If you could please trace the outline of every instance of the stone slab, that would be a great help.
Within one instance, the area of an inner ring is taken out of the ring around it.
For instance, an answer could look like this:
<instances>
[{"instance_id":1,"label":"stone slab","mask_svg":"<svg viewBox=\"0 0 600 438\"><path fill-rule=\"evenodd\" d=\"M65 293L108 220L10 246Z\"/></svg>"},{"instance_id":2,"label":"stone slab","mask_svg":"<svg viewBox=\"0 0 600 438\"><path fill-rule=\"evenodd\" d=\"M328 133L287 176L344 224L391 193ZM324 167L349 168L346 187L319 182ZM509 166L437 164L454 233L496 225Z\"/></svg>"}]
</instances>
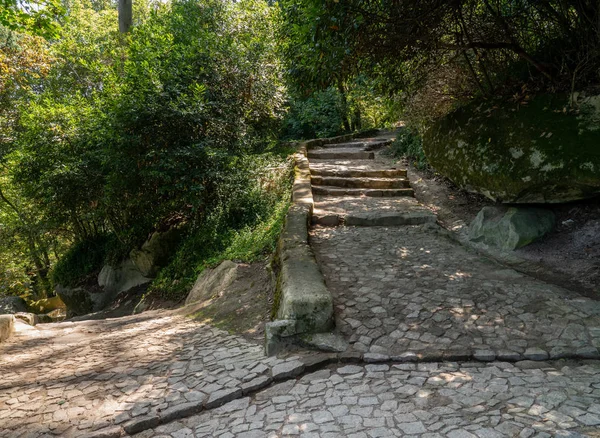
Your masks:
<instances>
[{"instance_id":1,"label":"stone slab","mask_svg":"<svg viewBox=\"0 0 600 438\"><path fill-rule=\"evenodd\" d=\"M14 327L15 323L13 315L0 315L0 342L4 342L11 337L14 331Z\"/></svg>"}]
</instances>

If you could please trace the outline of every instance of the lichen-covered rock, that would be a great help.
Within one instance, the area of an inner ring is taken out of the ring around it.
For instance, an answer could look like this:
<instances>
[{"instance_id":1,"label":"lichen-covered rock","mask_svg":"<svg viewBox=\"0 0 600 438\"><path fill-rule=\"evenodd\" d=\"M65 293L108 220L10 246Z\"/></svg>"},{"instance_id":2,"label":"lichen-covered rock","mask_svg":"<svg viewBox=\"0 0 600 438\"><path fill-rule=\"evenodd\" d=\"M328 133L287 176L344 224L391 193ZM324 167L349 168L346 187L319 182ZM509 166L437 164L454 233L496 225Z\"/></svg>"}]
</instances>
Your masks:
<instances>
[{"instance_id":1,"label":"lichen-covered rock","mask_svg":"<svg viewBox=\"0 0 600 438\"><path fill-rule=\"evenodd\" d=\"M227 260L222 262L219 266L213 269L207 269L199 275L192 289L187 296L185 303L187 305L192 303L205 301L224 292L236 279L238 272L238 264Z\"/></svg>"},{"instance_id":2,"label":"lichen-covered rock","mask_svg":"<svg viewBox=\"0 0 600 438\"><path fill-rule=\"evenodd\" d=\"M57 294L65 304L66 304L69 316L85 315L94 311L94 302L92 299L92 295L82 287L74 288L69 288L57 285L55 290Z\"/></svg>"},{"instance_id":3,"label":"lichen-covered rock","mask_svg":"<svg viewBox=\"0 0 600 438\"><path fill-rule=\"evenodd\" d=\"M131 259L127 259L120 264L116 268L110 265L105 265L99 274L98 279L99 286L101 286L109 297L105 300L111 302L119 293L127 291L133 288L150 282L152 280L144 276L135 263Z\"/></svg>"},{"instance_id":4,"label":"lichen-covered rock","mask_svg":"<svg viewBox=\"0 0 600 438\"><path fill-rule=\"evenodd\" d=\"M21 312L27 312L27 305L24 299L17 296L9 296L0 298L0 314L13 314Z\"/></svg>"},{"instance_id":5,"label":"lichen-covered rock","mask_svg":"<svg viewBox=\"0 0 600 438\"><path fill-rule=\"evenodd\" d=\"M576 93L571 97L564 95L539 95L526 103L504 102L487 102L469 105L458 110L439 121L425 133L423 147L429 161L438 171L466 190L482 194L496 201L515 203L557 203L582 199L600 194L600 96L584 96Z\"/></svg>"},{"instance_id":6,"label":"lichen-covered rock","mask_svg":"<svg viewBox=\"0 0 600 438\"><path fill-rule=\"evenodd\" d=\"M480 242L507 251L511 251L527 245L539 239L554 229L556 221L554 213L549 210L539 208L494 206L492 207L484 207L479 213L471 225L469 231L469 239L476 242Z\"/></svg>"},{"instance_id":7,"label":"lichen-covered rock","mask_svg":"<svg viewBox=\"0 0 600 438\"><path fill-rule=\"evenodd\" d=\"M66 306L59 296L53 296L55 297L46 298L31 302L29 302L28 306L28 310L36 314L45 314L53 311L59 309L65 309Z\"/></svg>"},{"instance_id":8,"label":"lichen-covered rock","mask_svg":"<svg viewBox=\"0 0 600 438\"><path fill-rule=\"evenodd\" d=\"M154 232L151 236L142 246L139 250L135 249L130 252L130 257L142 274L146 277L154 277L160 268L165 266L180 240L182 232L182 228L176 227L163 232Z\"/></svg>"}]
</instances>

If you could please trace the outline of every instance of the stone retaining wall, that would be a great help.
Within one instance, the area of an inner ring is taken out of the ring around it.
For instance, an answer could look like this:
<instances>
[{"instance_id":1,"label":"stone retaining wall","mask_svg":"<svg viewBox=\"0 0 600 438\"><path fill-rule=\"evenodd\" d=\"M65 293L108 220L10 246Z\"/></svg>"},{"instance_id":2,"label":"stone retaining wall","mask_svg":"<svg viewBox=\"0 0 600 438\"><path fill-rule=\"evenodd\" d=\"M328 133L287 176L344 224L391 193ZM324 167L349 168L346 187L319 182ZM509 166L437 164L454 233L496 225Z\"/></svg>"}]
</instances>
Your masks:
<instances>
[{"instance_id":1,"label":"stone retaining wall","mask_svg":"<svg viewBox=\"0 0 600 438\"><path fill-rule=\"evenodd\" d=\"M308 227L311 222L314 205L309 164L307 154L309 149L327 144L347 142L362 135L358 133L323 139L315 139L299 143L297 152L294 156L295 160L295 177L292 196L292 204L286 217L285 225L278 244L275 263L278 268L275 305L276 320L267 324L265 331L266 342L265 347L267 355L276 354L289 345L297 342L298 336L330 331L334 327L333 308L333 299L325 284L324 279L308 242Z\"/></svg>"}]
</instances>

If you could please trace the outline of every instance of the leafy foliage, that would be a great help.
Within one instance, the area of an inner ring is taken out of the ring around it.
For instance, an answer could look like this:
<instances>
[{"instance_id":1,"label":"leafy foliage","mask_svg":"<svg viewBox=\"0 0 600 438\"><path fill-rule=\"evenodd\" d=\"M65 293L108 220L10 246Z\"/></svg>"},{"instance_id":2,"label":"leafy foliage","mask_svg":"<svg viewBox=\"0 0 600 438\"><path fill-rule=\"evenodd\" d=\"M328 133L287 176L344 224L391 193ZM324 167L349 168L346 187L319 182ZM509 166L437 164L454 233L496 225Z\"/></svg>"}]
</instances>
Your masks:
<instances>
[{"instance_id":1,"label":"leafy foliage","mask_svg":"<svg viewBox=\"0 0 600 438\"><path fill-rule=\"evenodd\" d=\"M167 3L135 2L135 24L126 36L117 31L117 11L109 1L72 0L64 18L67 24L53 42L2 28L8 42L2 48L0 79L0 161L4 163L0 176L0 185L10 203L0 201L2 226L23 249L19 256L22 267L34 265L44 276L68 246L75 244L53 271L53 280L73 284L78 276L84 276L102 260L115 260L143 242L151 231L186 222L193 235L214 223L222 234L254 225L273 204L262 186L249 178L256 177L256 168L267 166L262 154L273 148L284 109L285 91L275 35L280 22L278 9L261 0L245 0L238 2L179 0ZM109 247L85 245L111 235ZM79 260L78 256L84 247L92 254L90 260ZM1 242L0 256L16 248ZM46 280L45 291L51 293L50 284Z\"/></svg>"},{"instance_id":2,"label":"leafy foliage","mask_svg":"<svg viewBox=\"0 0 600 438\"><path fill-rule=\"evenodd\" d=\"M52 279L54 283L69 287L77 286L81 281L86 279L91 274L97 274L104 263L109 239L107 236L99 236L81 241L70 248L54 267L52 274Z\"/></svg>"},{"instance_id":3,"label":"leafy foliage","mask_svg":"<svg viewBox=\"0 0 600 438\"><path fill-rule=\"evenodd\" d=\"M53 38L58 36L61 28L58 20L65 14L65 9L62 1L58 0L0 0L0 25L9 29L23 31L48 38Z\"/></svg>"},{"instance_id":4,"label":"leafy foliage","mask_svg":"<svg viewBox=\"0 0 600 438\"><path fill-rule=\"evenodd\" d=\"M403 92L412 124L420 128L432 120L473 99L502 95L520 100L537 91L571 91L597 85L600 79L600 4L595 0L545 0L532 2L525 0L411 0L400 2L389 0L370 2L355 0L346 1L282 0L281 5L286 25L283 29L290 42L285 49L289 74L297 88L308 93L342 82L346 84L359 75L367 75L378 80L391 92Z\"/></svg>"},{"instance_id":5,"label":"leafy foliage","mask_svg":"<svg viewBox=\"0 0 600 438\"><path fill-rule=\"evenodd\" d=\"M399 131L395 140L390 146L388 153L392 156L398 158L408 158L412 160L415 167L422 169L426 168L428 164L427 160L422 147L422 137L416 132L409 128L404 128Z\"/></svg>"},{"instance_id":6,"label":"leafy foliage","mask_svg":"<svg viewBox=\"0 0 600 438\"><path fill-rule=\"evenodd\" d=\"M293 175L292 162L271 154L267 154L250 161L246 160L238 165L249 168L249 172L232 173L228 179L221 181L221 186L219 207L213 210L201 227L194 227L177 252L170 265L161 271L151 287L151 292L175 300L185 297L196 278L206 267L212 267L227 259L248 262L256 261L273 252L289 205Z\"/></svg>"}]
</instances>

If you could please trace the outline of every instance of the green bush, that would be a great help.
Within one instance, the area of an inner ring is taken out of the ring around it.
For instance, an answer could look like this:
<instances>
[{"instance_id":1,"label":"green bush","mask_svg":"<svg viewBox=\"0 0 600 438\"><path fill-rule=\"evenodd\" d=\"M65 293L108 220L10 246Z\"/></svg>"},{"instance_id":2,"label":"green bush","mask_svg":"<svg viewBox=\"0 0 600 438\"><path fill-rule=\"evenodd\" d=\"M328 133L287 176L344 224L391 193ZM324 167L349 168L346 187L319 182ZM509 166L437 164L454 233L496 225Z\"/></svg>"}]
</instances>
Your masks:
<instances>
[{"instance_id":1,"label":"green bush","mask_svg":"<svg viewBox=\"0 0 600 438\"><path fill-rule=\"evenodd\" d=\"M228 175L223 177L219 183L218 198L215 202L215 207L203 222L193 224L187 237L183 241L169 265L160 271L150 288L150 293L157 295L164 299L179 300L185 298L197 277L205 268L215 266L226 259L250 263L262 259L274 251L290 202L293 173L292 161L273 154L264 154L241 159Z\"/></svg>"},{"instance_id":2,"label":"green bush","mask_svg":"<svg viewBox=\"0 0 600 438\"><path fill-rule=\"evenodd\" d=\"M398 158L408 158L412 160L416 168L423 169L428 166L428 162L423 150L422 143L422 137L417 133L409 128L401 129L393 143L389 146L388 155Z\"/></svg>"},{"instance_id":3,"label":"green bush","mask_svg":"<svg viewBox=\"0 0 600 438\"><path fill-rule=\"evenodd\" d=\"M343 125L341 99L338 91L333 88L328 88L327 90L316 92L307 98L299 99L293 99L290 103L290 109L283 123L283 132L282 137L286 139L306 139L330 137L336 136L343 132Z\"/></svg>"},{"instance_id":4,"label":"green bush","mask_svg":"<svg viewBox=\"0 0 600 438\"><path fill-rule=\"evenodd\" d=\"M51 275L53 283L68 287L76 286L86 279L92 274L96 274L102 267L105 261L110 240L108 236L102 235L78 242L72 246L56 264L53 269Z\"/></svg>"}]
</instances>

